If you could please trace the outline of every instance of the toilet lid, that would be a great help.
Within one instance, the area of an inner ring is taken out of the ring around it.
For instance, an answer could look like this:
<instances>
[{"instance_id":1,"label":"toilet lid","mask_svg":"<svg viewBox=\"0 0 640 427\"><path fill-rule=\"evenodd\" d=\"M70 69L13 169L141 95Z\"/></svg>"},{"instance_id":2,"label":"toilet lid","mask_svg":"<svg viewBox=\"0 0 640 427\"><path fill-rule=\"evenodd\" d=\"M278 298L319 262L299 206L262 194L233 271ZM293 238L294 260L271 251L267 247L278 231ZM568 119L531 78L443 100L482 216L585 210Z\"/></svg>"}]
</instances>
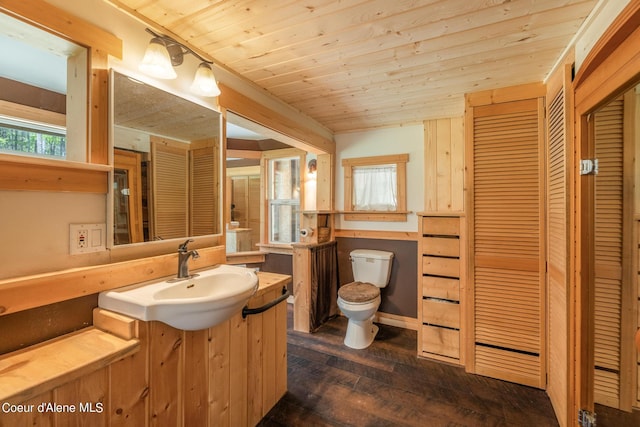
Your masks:
<instances>
[{"instance_id":1,"label":"toilet lid","mask_svg":"<svg viewBox=\"0 0 640 427\"><path fill-rule=\"evenodd\" d=\"M363 303L376 299L380 294L380 289L376 286L372 284L363 282L353 282L341 287L338 292L340 298L345 301L353 303Z\"/></svg>"}]
</instances>

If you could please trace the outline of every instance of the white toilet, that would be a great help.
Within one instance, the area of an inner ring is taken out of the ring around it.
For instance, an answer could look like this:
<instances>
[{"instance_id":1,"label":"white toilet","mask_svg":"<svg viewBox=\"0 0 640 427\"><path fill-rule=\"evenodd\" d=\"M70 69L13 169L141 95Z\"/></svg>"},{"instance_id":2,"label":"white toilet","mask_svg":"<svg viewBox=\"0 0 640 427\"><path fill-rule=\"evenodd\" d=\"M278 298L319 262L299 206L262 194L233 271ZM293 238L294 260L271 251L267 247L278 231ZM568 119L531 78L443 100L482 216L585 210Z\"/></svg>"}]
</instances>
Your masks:
<instances>
[{"instance_id":1,"label":"white toilet","mask_svg":"<svg viewBox=\"0 0 640 427\"><path fill-rule=\"evenodd\" d=\"M363 349L369 346L373 341L379 328L372 323L381 301L380 288L386 287L390 276L392 261L394 253L376 250L359 249L351 252L350 257L353 273L354 281L339 288L337 304L343 314L349 319L344 344L350 348Z\"/></svg>"}]
</instances>

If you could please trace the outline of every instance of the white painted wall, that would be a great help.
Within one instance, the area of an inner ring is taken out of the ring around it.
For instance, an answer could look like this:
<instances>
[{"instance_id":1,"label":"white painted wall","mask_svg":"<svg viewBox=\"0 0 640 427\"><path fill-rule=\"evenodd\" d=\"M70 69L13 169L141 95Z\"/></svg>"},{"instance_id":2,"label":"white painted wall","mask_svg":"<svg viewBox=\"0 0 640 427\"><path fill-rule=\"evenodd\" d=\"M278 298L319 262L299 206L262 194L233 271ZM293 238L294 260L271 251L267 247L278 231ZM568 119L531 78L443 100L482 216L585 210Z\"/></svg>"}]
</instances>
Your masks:
<instances>
[{"instance_id":1,"label":"white painted wall","mask_svg":"<svg viewBox=\"0 0 640 427\"><path fill-rule=\"evenodd\" d=\"M99 252L87 254L69 255L69 223L104 223L106 212L106 195L81 193L25 191L0 191L0 234L2 241L0 248L0 279L66 269L83 265L100 264L109 262L109 252Z\"/></svg>"},{"instance_id":2,"label":"white painted wall","mask_svg":"<svg viewBox=\"0 0 640 427\"><path fill-rule=\"evenodd\" d=\"M341 215L337 215L335 225L337 229L358 230L369 230L402 231L416 232L418 228L418 222L416 214L424 209L424 192L423 188L424 178L424 129L422 125L410 125L398 127L383 128L367 131L339 134L335 134L336 150L335 177L336 181L335 204L337 210L344 210L344 175L341 164L343 158L365 157L409 153L409 160L407 167L407 209L413 213L408 216L407 222L381 222L359 221L346 221Z\"/></svg>"}]
</instances>

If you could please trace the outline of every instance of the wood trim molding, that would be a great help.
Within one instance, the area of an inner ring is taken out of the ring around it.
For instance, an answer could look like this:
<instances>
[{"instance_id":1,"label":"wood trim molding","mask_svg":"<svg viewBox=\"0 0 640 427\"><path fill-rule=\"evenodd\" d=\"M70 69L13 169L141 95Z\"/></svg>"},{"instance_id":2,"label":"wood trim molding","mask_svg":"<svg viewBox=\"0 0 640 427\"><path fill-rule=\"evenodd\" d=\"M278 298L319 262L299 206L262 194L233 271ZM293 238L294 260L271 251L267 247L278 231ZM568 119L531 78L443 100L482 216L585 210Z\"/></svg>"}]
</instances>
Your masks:
<instances>
[{"instance_id":1,"label":"wood trim molding","mask_svg":"<svg viewBox=\"0 0 640 427\"><path fill-rule=\"evenodd\" d=\"M16 103L0 99L0 114L20 118L26 120L49 124L57 126L66 126L66 115L64 114L30 106Z\"/></svg>"},{"instance_id":2,"label":"wood trim molding","mask_svg":"<svg viewBox=\"0 0 640 427\"><path fill-rule=\"evenodd\" d=\"M230 111L289 137L301 143L297 148L309 151L309 146L315 148L318 152L335 154L335 142L327 139L307 128L300 125L290 118L278 113L223 84L220 84L221 93L218 100L220 106Z\"/></svg>"},{"instance_id":3,"label":"wood trim molding","mask_svg":"<svg viewBox=\"0 0 640 427\"><path fill-rule=\"evenodd\" d=\"M338 213L343 215L345 220L350 221L394 222L407 222L407 215L411 213L410 211L343 211Z\"/></svg>"},{"instance_id":4,"label":"wood trim molding","mask_svg":"<svg viewBox=\"0 0 640 427\"><path fill-rule=\"evenodd\" d=\"M546 96L546 87L544 83L533 83L523 85L471 93L467 94L465 98L466 107L472 107L488 105L535 98Z\"/></svg>"},{"instance_id":5,"label":"wood trim molding","mask_svg":"<svg viewBox=\"0 0 640 427\"><path fill-rule=\"evenodd\" d=\"M359 166L376 165L398 163L405 163L409 161L409 154L400 154L396 155L386 155L369 157L347 158L342 159L342 166Z\"/></svg>"},{"instance_id":6,"label":"wood trim molding","mask_svg":"<svg viewBox=\"0 0 640 427\"><path fill-rule=\"evenodd\" d=\"M344 206L345 210L339 213L344 214L345 220L356 221L406 222L407 216L410 212L406 210L407 202L406 184L407 180L406 165L409 160L409 154L405 154L374 156L370 157L347 158L342 159L343 174L344 202ZM354 210L353 201L354 179L354 168L390 164L396 165L397 183L396 181L397 203L395 211L390 211Z\"/></svg>"},{"instance_id":7,"label":"wood trim molding","mask_svg":"<svg viewBox=\"0 0 640 427\"><path fill-rule=\"evenodd\" d=\"M163 255L109 264L65 270L51 273L0 280L0 316L92 294L129 285L174 275L177 270L177 253ZM197 249L201 257L192 261L193 269L204 268L223 263L226 259L224 245L210 248Z\"/></svg>"},{"instance_id":8,"label":"wood trim molding","mask_svg":"<svg viewBox=\"0 0 640 427\"><path fill-rule=\"evenodd\" d=\"M377 322L386 325L393 326L416 331L420 328L421 322L417 318L413 318L409 317L396 315L378 311L380 312L376 312Z\"/></svg>"},{"instance_id":9,"label":"wood trim molding","mask_svg":"<svg viewBox=\"0 0 640 427\"><path fill-rule=\"evenodd\" d=\"M638 27L638 22L640 22L640 2L635 1L631 1L602 35L586 57L574 80L574 84L576 87L580 85L604 62L609 58L610 54L620 46Z\"/></svg>"},{"instance_id":10,"label":"wood trim molding","mask_svg":"<svg viewBox=\"0 0 640 427\"><path fill-rule=\"evenodd\" d=\"M0 154L0 190L23 190L40 191L98 193L106 194L108 190L108 177L111 166L106 166L56 160L51 160L21 156Z\"/></svg>"},{"instance_id":11,"label":"wood trim molding","mask_svg":"<svg viewBox=\"0 0 640 427\"><path fill-rule=\"evenodd\" d=\"M248 150L230 149L226 149L227 158L234 158L234 157L246 159L260 159L262 155L261 151Z\"/></svg>"},{"instance_id":12,"label":"wood trim molding","mask_svg":"<svg viewBox=\"0 0 640 427\"><path fill-rule=\"evenodd\" d=\"M89 146L87 148L87 160L92 163L99 164L109 164L109 143L108 136L110 131L109 116L109 75L107 54L98 50L92 49L90 60L90 88L88 96L91 107L87 113L88 119Z\"/></svg>"},{"instance_id":13,"label":"wood trim molding","mask_svg":"<svg viewBox=\"0 0 640 427\"><path fill-rule=\"evenodd\" d=\"M359 230L339 229L335 231L335 237L348 238L374 239L389 240L417 241L419 236L417 232L393 231L365 230Z\"/></svg>"},{"instance_id":14,"label":"wood trim molding","mask_svg":"<svg viewBox=\"0 0 640 427\"><path fill-rule=\"evenodd\" d=\"M122 60L122 41L112 34L88 22L50 4L41 0L0 0L0 11L17 19L56 35L112 56Z\"/></svg>"}]
</instances>

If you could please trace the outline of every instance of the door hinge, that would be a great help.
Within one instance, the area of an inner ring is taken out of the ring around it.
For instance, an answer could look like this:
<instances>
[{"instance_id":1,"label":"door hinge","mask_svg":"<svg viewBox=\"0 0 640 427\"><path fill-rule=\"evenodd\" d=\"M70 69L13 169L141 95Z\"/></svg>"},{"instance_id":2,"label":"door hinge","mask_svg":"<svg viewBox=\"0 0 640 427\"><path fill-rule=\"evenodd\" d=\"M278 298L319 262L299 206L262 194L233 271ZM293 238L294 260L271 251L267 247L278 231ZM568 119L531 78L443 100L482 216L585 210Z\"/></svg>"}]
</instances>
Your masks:
<instances>
[{"instance_id":1,"label":"door hinge","mask_svg":"<svg viewBox=\"0 0 640 427\"><path fill-rule=\"evenodd\" d=\"M580 175L594 174L598 174L598 159L587 159L585 160L581 160L580 163Z\"/></svg>"},{"instance_id":2,"label":"door hinge","mask_svg":"<svg viewBox=\"0 0 640 427\"><path fill-rule=\"evenodd\" d=\"M581 427L596 427L596 414L584 409L580 409L578 413L578 422Z\"/></svg>"}]
</instances>

